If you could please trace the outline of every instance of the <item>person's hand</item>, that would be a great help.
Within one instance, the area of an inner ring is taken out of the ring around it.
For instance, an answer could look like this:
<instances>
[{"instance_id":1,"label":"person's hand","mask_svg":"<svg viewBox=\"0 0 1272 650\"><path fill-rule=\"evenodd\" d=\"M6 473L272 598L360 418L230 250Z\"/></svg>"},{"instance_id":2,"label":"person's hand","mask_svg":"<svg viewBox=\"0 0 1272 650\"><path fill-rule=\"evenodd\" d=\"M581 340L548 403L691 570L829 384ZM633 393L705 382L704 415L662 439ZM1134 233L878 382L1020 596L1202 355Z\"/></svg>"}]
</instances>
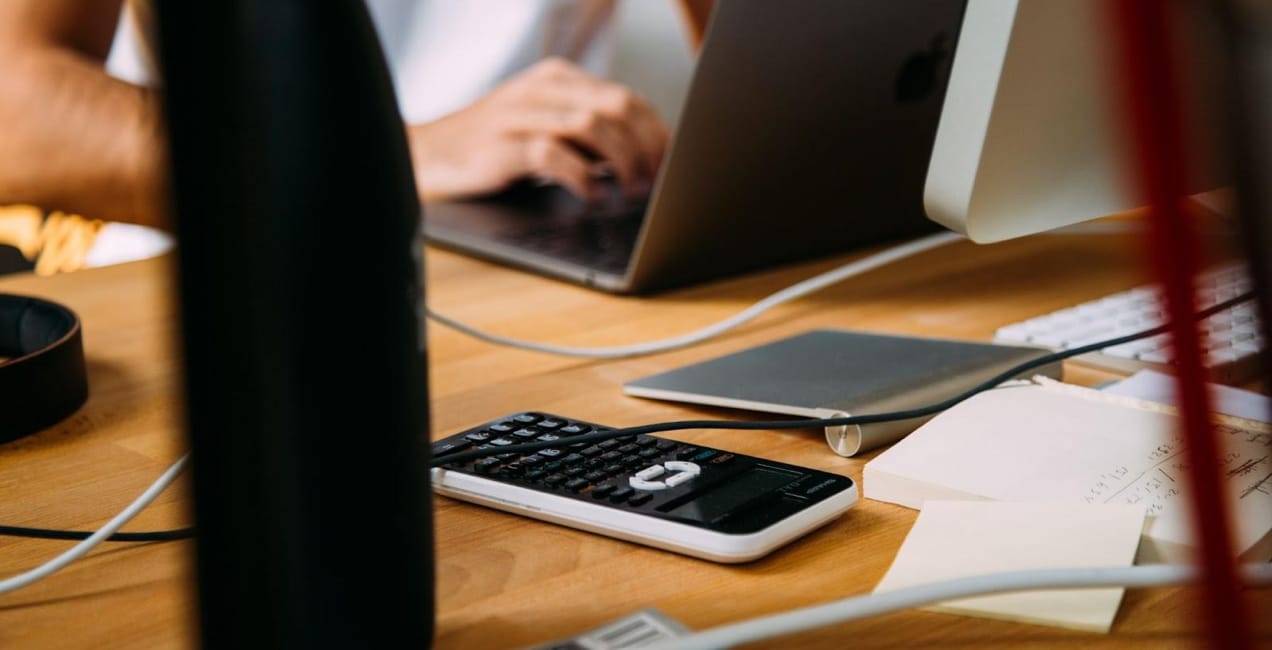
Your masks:
<instances>
[{"instance_id":1,"label":"person's hand","mask_svg":"<svg viewBox=\"0 0 1272 650\"><path fill-rule=\"evenodd\" d=\"M509 79L474 104L435 121L408 127L418 192L424 201L492 193L519 179L538 178L556 182L581 198L592 199L597 177L611 171L628 197L646 194L660 163L669 138L669 130L647 103L626 87L593 77L562 59L546 59Z\"/></svg>"}]
</instances>

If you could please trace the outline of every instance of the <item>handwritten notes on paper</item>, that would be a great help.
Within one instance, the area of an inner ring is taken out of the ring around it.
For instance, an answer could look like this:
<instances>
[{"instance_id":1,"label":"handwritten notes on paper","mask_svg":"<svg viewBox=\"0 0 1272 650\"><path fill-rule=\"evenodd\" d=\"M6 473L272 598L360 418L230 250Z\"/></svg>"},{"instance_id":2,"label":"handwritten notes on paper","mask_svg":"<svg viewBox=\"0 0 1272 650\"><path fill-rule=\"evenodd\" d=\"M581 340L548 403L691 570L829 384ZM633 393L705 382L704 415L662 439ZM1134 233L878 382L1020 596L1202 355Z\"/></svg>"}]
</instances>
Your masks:
<instances>
[{"instance_id":1,"label":"handwritten notes on paper","mask_svg":"<svg viewBox=\"0 0 1272 650\"><path fill-rule=\"evenodd\" d=\"M1140 553L1140 561L1188 561L1194 545L1187 486L1188 470L1176 414L1172 407L1045 380L1035 384L1003 388L983 393L936 417L866 465L863 482L865 497L917 508L929 498L956 498L1139 505L1148 513ZM1243 560L1266 561L1272 558L1272 426L1229 416L1217 416L1222 455L1213 461L1221 465L1234 524L1234 539Z\"/></svg>"}]
</instances>

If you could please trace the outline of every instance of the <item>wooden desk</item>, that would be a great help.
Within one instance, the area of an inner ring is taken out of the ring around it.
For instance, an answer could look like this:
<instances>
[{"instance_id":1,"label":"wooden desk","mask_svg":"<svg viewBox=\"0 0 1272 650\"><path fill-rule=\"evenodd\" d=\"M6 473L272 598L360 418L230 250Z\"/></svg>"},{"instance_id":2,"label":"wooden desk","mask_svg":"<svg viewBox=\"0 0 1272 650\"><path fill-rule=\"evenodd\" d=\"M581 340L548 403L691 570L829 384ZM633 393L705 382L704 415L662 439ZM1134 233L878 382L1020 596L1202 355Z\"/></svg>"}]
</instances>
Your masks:
<instances>
[{"instance_id":1,"label":"wooden desk","mask_svg":"<svg viewBox=\"0 0 1272 650\"><path fill-rule=\"evenodd\" d=\"M987 340L998 326L1143 282L1129 236L1045 236L993 246L953 245L849 281L775 311L718 340L671 354L595 363L494 347L435 326L430 331L434 431L439 436L520 409L538 409L619 426L693 417L740 418L745 414L627 398L619 390L624 381L822 326ZM516 647L566 636L651 604L696 629L870 591L879 580L916 516L914 511L866 500L833 524L761 561L741 566L717 565L438 498L437 502L438 648ZM0 291L45 295L69 305L83 316L93 394L79 414L52 430L0 448L0 522L18 525L95 529L143 490L185 447L179 427L168 260L162 259L47 278L0 278ZM575 345L620 344L680 333L724 318L771 292L848 259L822 260L648 298L618 298L430 249L428 301L445 314L494 332ZM0 598L0 648L192 646L194 631L190 543L110 544L40 583ZM775 641L768 647L900 648L919 647L1141 648L1192 647L1200 638L1193 587L1128 591L1110 636L916 611L899 613ZM865 458L845 459L830 453L819 431L750 432L696 431L671 436L859 477ZM67 547L65 542L0 538L0 576L28 569ZM189 494L177 485L128 526L131 530L163 529L188 524ZM1272 619L1256 616L1261 643L1272 648ZM1258 612L1272 611L1272 598L1266 589L1250 597ZM1071 367L1070 379L1089 383L1100 376Z\"/></svg>"}]
</instances>

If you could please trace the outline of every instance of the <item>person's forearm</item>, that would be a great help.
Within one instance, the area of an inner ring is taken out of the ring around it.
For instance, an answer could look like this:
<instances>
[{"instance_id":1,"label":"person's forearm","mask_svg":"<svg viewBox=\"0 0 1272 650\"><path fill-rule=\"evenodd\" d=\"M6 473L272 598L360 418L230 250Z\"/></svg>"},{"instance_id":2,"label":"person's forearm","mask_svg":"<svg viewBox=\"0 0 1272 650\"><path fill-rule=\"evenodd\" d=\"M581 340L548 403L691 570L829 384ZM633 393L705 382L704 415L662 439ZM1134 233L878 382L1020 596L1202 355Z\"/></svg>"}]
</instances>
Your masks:
<instances>
[{"instance_id":1,"label":"person's forearm","mask_svg":"<svg viewBox=\"0 0 1272 650\"><path fill-rule=\"evenodd\" d=\"M104 72L101 63L62 48L0 47L0 203L31 203L46 209L76 212L92 218L159 226L164 224L164 151L158 99L154 91L111 78Z\"/></svg>"}]
</instances>

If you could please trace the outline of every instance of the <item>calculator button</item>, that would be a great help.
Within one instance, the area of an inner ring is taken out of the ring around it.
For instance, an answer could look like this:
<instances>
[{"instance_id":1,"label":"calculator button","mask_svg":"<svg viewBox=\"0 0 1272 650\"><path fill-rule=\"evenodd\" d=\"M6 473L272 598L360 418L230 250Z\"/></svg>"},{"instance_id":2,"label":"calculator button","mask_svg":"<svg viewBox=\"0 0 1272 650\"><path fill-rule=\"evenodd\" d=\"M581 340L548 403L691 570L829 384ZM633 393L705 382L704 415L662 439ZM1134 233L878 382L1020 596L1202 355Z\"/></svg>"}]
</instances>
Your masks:
<instances>
[{"instance_id":1,"label":"calculator button","mask_svg":"<svg viewBox=\"0 0 1272 650\"><path fill-rule=\"evenodd\" d=\"M590 446L579 451L578 453L583 456L589 458L598 455L603 451L597 446Z\"/></svg>"},{"instance_id":2,"label":"calculator button","mask_svg":"<svg viewBox=\"0 0 1272 650\"><path fill-rule=\"evenodd\" d=\"M571 424L560 428L559 432L565 435L578 435L591 431L591 426L580 424Z\"/></svg>"},{"instance_id":3,"label":"calculator button","mask_svg":"<svg viewBox=\"0 0 1272 650\"><path fill-rule=\"evenodd\" d=\"M630 477L628 482L629 482L630 487L636 490L653 491L666 489L668 485L661 481L648 481L634 477Z\"/></svg>"},{"instance_id":4,"label":"calculator button","mask_svg":"<svg viewBox=\"0 0 1272 650\"><path fill-rule=\"evenodd\" d=\"M661 451L655 448L649 448L641 451L638 455L641 458L646 460L658 457L662 455Z\"/></svg>"},{"instance_id":5,"label":"calculator button","mask_svg":"<svg viewBox=\"0 0 1272 650\"><path fill-rule=\"evenodd\" d=\"M488 430L497 434L507 433L512 431L517 428L515 424L511 422L501 422L488 427Z\"/></svg>"},{"instance_id":6,"label":"calculator button","mask_svg":"<svg viewBox=\"0 0 1272 650\"><path fill-rule=\"evenodd\" d=\"M573 466L565 469L564 474L571 477L579 476L587 472L587 469L581 466Z\"/></svg>"},{"instance_id":7,"label":"calculator button","mask_svg":"<svg viewBox=\"0 0 1272 650\"><path fill-rule=\"evenodd\" d=\"M635 477L644 480L650 480L659 477L665 473L664 467L660 465L654 465L641 470L635 474Z\"/></svg>"},{"instance_id":8,"label":"calculator button","mask_svg":"<svg viewBox=\"0 0 1272 650\"><path fill-rule=\"evenodd\" d=\"M653 495L647 492L645 493L639 493L628 499L628 504L635 506L643 505L653 499Z\"/></svg>"},{"instance_id":9,"label":"calculator button","mask_svg":"<svg viewBox=\"0 0 1272 650\"><path fill-rule=\"evenodd\" d=\"M692 457L692 460L699 463L708 461L720 454L719 451L709 449L700 451L699 453Z\"/></svg>"},{"instance_id":10,"label":"calculator button","mask_svg":"<svg viewBox=\"0 0 1272 650\"><path fill-rule=\"evenodd\" d=\"M610 497L612 501L617 503L624 501L629 497L634 494L634 490L632 488L625 486L616 486Z\"/></svg>"},{"instance_id":11,"label":"calculator button","mask_svg":"<svg viewBox=\"0 0 1272 650\"><path fill-rule=\"evenodd\" d=\"M468 434L464 437L468 440L475 442L485 442L491 438L491 434L485 431L481 431Z\"/></svg>"},{"instance_id":12,"label":"calculator button","mask_svg":"<svg viewBox=\"0 0 1272 650\"><path fill-rule=\"evenodd\" d=\"M557 435L553 434L545 434L537 437L536 440L544 442L551 442L556 441L561 439L561 437Z\"/></svg>"},{"instance_id":13,"label":"calculator button","mask_svg":"<svg viewBox=\"0 0 1272 650\"><path fill-rule=\"evenodd\" d=\"M683 471L682 473L671 475L664 480L667 487L674 487L684 483L693 479L697 475Z\"/></svg>"},{"instance_id":14,"label":"calculator button","mask_svg":"<svg viewBox=\"0 0 1272 650\"><path fill-rule=\"evenodd\" d=\"M695 456L700 450L699 448L690 446L681 449L676 455L678 459L684 460Z\"/></svg>"},{"instance_id":15,"label":"calculator button","mask_svg":"<svg viewBox=\"0 0 1272 650\"><path fill-rule=\"evenodd\" d=\"M474 464L474 470L481 474L488 474L493 472L502 462L496 458L482 458Z\"/></svg>"},{"instance_id":16,"label":"calculator button","mask_svg":"<svg viewBox=\"0 0 1272 650\"><path fill-rule=\"evenodd\" d=\"M610 450L617 447L621 444L619 441L611 439L612 440L606 440L598 444L599 447L604 450Z\"/></svg>"},{"instance_id":17,"label":"calculator button","mask_svg":"<svg viewBox=\"0 0 1272 650\"><path fill-rule=\"evenodd\" d=\"M577 493L590 484L590 482L582 478L572 478L564 484L564 488Z\"/></svg>"},{"instance_id":18,"label":"calculator button","mask_svg":"<svg viewBox=\"0 0 1272 650\"><path fill-rule=\"evenodd\" d=\"M525 474L524 478L529 481L536 481L546 475L548 473L542 470L537 469L529 471Z\"/></svg>"},{"instance_id":19,"label":"calculator button","mask_svg":"<svg viewBox=\"0 0 1272 650\"><path fill-rule=\"evenodd\" d=\"M637 437L634 434L630 435L619 436L616 440L625 443L629 443L633 442Z\"/></svg>"},{"instance_id":20,"label":"calculator button","mask_svg":"<svg viewBox=\"0 0 1272 650\"><path fill-rule=\"evenodd\" d=\"M594 471L583 474L582 478L589 482L593 483L601 481L609 477L610 475L601 471Z\"/></svg>"},{"instance_id":21,"label":"calculator button","mask_svg":"<svg viewBox=\"0 0 1272 650\"><path fill-rule=\"evenodd\" d=\"M536 464L543 462L543 458L536 456L528 456L518 461L523 465L528 466Z\"/></svg>"},{"instance_id":22,"label":"calculator button","mask_svg":"<svg viewBox=\"0 0 1272 650\"><path fill-rule=\"evenodd\" d=\"M538 455L549 458L555 458L561 456L564 452L560 449L552 448L538 450Z\"/></svg>"},{"instance_id":23,"label":"calculator button","mask_svg":"<svg viewBox=\"0 0 1272 650\"><path fill-rule=\"evenodd\" d=\"M542 416L531 413L523 413L513 417L512 420L518 423L525 424L533 424L543 419Z\"/></svg>"},{"instance_id":24,"label":"calculator button","mask_svg":"<svg viewBox=\"0 0 1272 650\"><path fill-rule=\"evenodd\" d=\"M647 447L655 444L659 441L655 438L647 436L640 436L636 439L635 444L641 447Z\"/></svg>"},{"instance_id":25,"label":"calculator button","mask_svg":"<svg viewBox=\"0 0 1272 650\"><path fill-rule=\"evenodd\" d=\"M560 420L549 418L538 421L537 425L540 429L549 430L559 428L565 424Z\"/></svg>"},{"instance_id":26,"label":"calculator button","mask_svg":"<svg viewBox=\"0 0 1272 650\"><path fill-rule=\"evenodd\" d=\"M562 469L564 465L559 461L552 461L544 464L543 468L547 471L554 472L558 471Z\"/></svg>"},{"instance_id":27,"label":"calculator button","mask_svg":"<svg viewBox=\"0 0 1272 650\"><path fill-rule=\"evenodd\" d=\"M489 442L490 445L501 446L506 446L515 444L516 441L506 438L497 438Z\"/></svg>"},{"instance_id":28,"label":"calculator button","mask_svg":"<svg viewBox=\"0 0 1272 650\"><path fill-rule=\"evenodd\" d=\"M551 486L555 486L565 482L568 478L561 474L550 474L543 479L545 484Z\"/></svg>"},{"instance_id":29,"label":"calculator button","mask_svg":"<svg viewBox=\"0 0 1272 650\"><path fill-rule=\"evenodd\" d=\"M665 469L675 472L686 472L696 476L701 473L701 468L696 463L681 461L669 461L664 463Z\"/></svg>"},{"instance_id":30,"label":"calculator button","mask_svg":"<svg viewBox=\"0 0 1272 650\"><path fill-rule=\"evenodd\" d=\"M572 453L561 459L564 464L571 465L581 462L584 458L583 456L577 453Z\"/></svg>"},{"instance_id":31,"label":"calculator button","mask_svg":"<svg viewBox=\"0 0 1272 650\"><path fill-rule=\"evenodd\" d=\"M470 447L473 443L467 440L460 439L456 440L446 441L437 443L432 446L432 453L435 457L444 454L455 453Z\"/></svg>"},{"instance_id":32,"label":"calculator button","mask_svg":"<svg viewBox=\"0 0 1272 650\"><path fill-rule=\"evenodd\" d=\"M715 465L722 465L727 463L737 457L733 454L729 453L725 453L710 460L710 464Z\"/></svg>"},{"instance_id":33,"label":"calculator button","mask_svg":"<svg viewBox=\"0 0 1272 650\"><path fill-rule=\"evenodd\" d=\"M646 465L647 460L635 455L631 455L629 456L625 456L621 461L627 468L634 468Z\"/></svg>"},{"instance_id":34,"label":"calculator button","mask_svg":"<svg viewBox=\"0 0 1272 650\"><path fill-rule=\"evenodd\" d=\"M602 454L599 457L600 460L606 462L611 462L617 460L623 455L615 451L610 451Z\"/></svg>"},{"instance_id":35,"label":"calculator button","mask_svg":"<svg viewBox=\"0 0 1272 650\"><path fill-rule=\"evenodd\" d=\"M625 454L631 454L639 450L638 446L634 444L627 444L617 448L616 451Z\"/></svg>"},{"instance_id":36,"label":"calculator button","mask_svg":"<svg viewBox=\"0 0 1272 650\"><path fill-rule=\"evenodd\" d=\"M614 484L607 483L596 486L590 493L593 498L601 499L609 495L614 491L616 487Z\"/></svg>"},{"instance_id":37,"label":"calculator button","mask_svg":"<svg viewBox=\"0 0 1272 650\"><path fill-rule=\"evenodd\" d=\"M516 475L524 470L525 466L518 462L514 462L506 465L498 472L501 474Z\"/></svg>"},{"instance_id":38,"label":"calculator button","mask_svg":"<svg viewBox=\"0 0 1272 650\"><path fill-rule=\"evenodd\" d=\"M534 438L540 434L535 428L523 428L517 430L512 433L513 436L524 439L529 439Z\"/></svg>"}]
</instances>

